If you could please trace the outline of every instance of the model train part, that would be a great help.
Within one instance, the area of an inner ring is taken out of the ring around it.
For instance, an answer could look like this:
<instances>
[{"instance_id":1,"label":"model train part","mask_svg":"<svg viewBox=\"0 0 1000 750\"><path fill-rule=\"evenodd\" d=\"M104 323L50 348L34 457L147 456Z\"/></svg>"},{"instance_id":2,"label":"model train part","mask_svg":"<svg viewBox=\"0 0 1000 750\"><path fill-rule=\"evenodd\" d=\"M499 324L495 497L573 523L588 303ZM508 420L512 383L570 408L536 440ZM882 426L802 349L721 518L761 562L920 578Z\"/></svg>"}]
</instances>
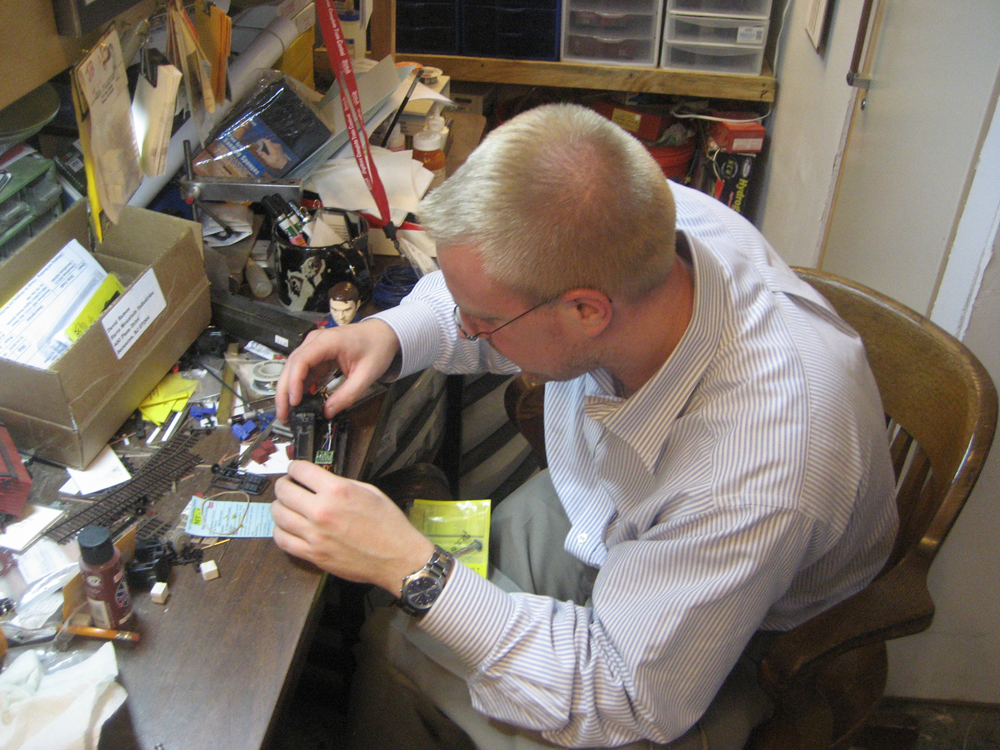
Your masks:
<instances>
[{"instance_id":1,"label":"model train part","mask_svg":"<svg viewBox=\"0 0 1000 750\"><path fill-rule=\"evenodd\" d=\"M304 341L307 334L316 328L314 324L290 314L276 307L238 295L233 295L219 291L211 291L212 320L213 324L239 338L256 341L284 353L288 354Z\"/></svg>"},{"instance_id":2,"label":"model train part","mask_svg":"<svg viewBox=\"0 0 1000 750\"><path fill-rule=\"evenodd\" d=\"M200 438L201 434L181 431L143 465L131 480L116 487L99 497L90 506L70 515L46 532L47 537L61 543L71 538L84 527L90 525L99 525L115 529L141 513L144 507L165 493L173 482L185 476L200 463L201 458L189 450Z\"/></svg>"},{"instance_id":3,"label":"model train part","mask_svg":"<svg viewBox=\"0 0 1000 750\"><path fill-rule=\"evenodd\" d=\"M212 468L213 475L210 486L230 491L241 491L253 495L260 495L267 487L270 481L267 476L249 473L242 469L214 464Z\"/></svg>"},{"instance_id":4,"label":"model train part","mask_svg":"<svg viewBox=\"0 0 1000 750\"><path fill-rule=\"evenodd\" d=\"M289 424L292 429L293 459L314 462L316 458L317 435L322 425L326 423L323 414L323 399L317 396L304 396L299 404L292 408L289 420Z\"/></svg>"}]
</instances>

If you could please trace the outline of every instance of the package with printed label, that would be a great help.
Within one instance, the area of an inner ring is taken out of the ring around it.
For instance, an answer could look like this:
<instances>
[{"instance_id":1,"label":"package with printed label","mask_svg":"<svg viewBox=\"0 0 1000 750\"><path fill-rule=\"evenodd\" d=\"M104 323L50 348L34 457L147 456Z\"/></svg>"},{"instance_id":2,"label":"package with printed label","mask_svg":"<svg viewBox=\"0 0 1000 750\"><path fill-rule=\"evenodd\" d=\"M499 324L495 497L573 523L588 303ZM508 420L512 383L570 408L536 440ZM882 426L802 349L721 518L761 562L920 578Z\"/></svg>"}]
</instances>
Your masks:
<instances>
[{"instance_id":1,"label":"package with printed label","mask_svg":"<svg viewBox=\"0 0 1000 750\"><path fill-rule=\"evenodd\" d=\"M20 450L72 468L84 469L208 324L210 317L209 285L204 268L201 227L196 223L140 208L126 207L117 225L108 225L103 242L91 247L87 201L80 201L0 265L0 306L9 301L73 239L88 250L104 270L120 280L124 289L56 359L43 368L0 358L0 422L6 426Z\"/></svg>"}]
</instances>

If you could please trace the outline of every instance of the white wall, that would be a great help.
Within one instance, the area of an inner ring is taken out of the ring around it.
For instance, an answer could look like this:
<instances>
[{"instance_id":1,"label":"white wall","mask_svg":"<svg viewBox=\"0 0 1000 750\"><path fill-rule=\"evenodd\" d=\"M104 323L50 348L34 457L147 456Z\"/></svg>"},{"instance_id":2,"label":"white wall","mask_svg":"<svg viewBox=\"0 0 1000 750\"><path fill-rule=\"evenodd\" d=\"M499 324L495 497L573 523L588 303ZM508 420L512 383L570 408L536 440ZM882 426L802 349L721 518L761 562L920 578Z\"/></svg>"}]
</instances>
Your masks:
<instances>
[{"instance_id":1,"label":"white wall","mask_svg":"<svg viewBox=\"0 0 1000 750\"><path fill-rule=\"evenodd\" d=\"M862 0L830 0L835 12L828 30L826 47L817 53L804 29L808 4L803 0L786 0L791 3L777 51L778 92L772 115L768 118L769 146L755 222L783 258L790 264L812 267L817 265L834 183L843 147L843 140L853 103L854 90L846 84L857 26L861 15Z\"/></svg>"}]
</instances>

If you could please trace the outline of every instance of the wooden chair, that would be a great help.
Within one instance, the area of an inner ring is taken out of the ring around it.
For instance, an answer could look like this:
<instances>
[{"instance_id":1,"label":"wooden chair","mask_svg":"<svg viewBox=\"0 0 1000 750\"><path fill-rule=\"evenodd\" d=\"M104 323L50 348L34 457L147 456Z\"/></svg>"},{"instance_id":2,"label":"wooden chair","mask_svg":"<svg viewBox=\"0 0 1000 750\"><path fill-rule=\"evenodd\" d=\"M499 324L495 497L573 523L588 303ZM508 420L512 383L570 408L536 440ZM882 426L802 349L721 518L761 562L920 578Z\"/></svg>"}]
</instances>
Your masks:
<instances>
[{"instance_id":1,"label":"wooden chair","mask_svg":"<svg viewBox=\"0 0 1000 750\"><path fill-rule=\"evenodd\" d=\"M997 414L997 393L985 368L965 346L924 317L877 292L847 280L815 270L795 269L798 275L814 286L861 336L883 400L892 457L898 481L896 499L901 520L895 546L881 574L862 591L774 640L760 665L759 680L777 704L773 717L754 731L746 750L811 750L815 748L846 748L873 729L869 722L883 695L887 674L886 641L922 631L929 626L935 609L926 584L928 568L974 485L993 440ZM544 389L539 382L523 375L507 389L507 410L534 448L544 457L543 409Z\"/></svg>"}]
</instances>

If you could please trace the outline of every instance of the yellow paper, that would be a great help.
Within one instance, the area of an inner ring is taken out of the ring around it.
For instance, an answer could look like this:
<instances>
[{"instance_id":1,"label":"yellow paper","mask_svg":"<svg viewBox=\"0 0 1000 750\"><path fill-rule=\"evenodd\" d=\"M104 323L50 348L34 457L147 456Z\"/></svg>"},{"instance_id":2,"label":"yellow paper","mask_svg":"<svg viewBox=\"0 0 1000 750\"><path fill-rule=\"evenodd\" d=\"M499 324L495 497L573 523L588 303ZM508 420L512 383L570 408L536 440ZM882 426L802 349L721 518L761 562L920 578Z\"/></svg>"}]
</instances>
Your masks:
<instances>
[{"instance_id":1,"label":"yellow paper","mask_svg":"<svg viewBox=\"0 0 1000 750\"><path fill-rule=\"evenodd\" d=\"M168 419L172 412L182 411L196 388L196 383L182 377L180 373L170 373L155 387L141 404L139 408L144 417L155 424L160 425Z\"/></svg>"},{"instance_id":2,"label":"yellow paper","mask_svg":"<svg viewBox=\"0 0 1000 750\"><path fill-rule=\"evenodd\" d=\"M224 102L226 95L226 83L231 40L231 18L215 5L208 6L207 12L203 3L195 3L194 26L198 39L212 69L211 83L215 102Z\"/></svg>"},{"instance_id":3,"label":"yellow paper","mask_svg":"<svg viewBox=\"0 0 1000 750\"><path fill-rule=\"evenodd\" d=\"M488 572L490 516L491 500L449 501L419 500L414 500L408 515L411 524L441 548L451 553L463 563L485 578Z\"/></svg>"},{"instance_id":4,"label":"yellow paper","mask_svg":"<svg viewBox=\"0 0 1000 750\"><path fill-rule=\"evenodd\" d=\"M74 342L93 324L111 302L124 291L124 287L113 273L108 275L77 317L65 331L68 338Z\"/></svg>"}]
</instances>

